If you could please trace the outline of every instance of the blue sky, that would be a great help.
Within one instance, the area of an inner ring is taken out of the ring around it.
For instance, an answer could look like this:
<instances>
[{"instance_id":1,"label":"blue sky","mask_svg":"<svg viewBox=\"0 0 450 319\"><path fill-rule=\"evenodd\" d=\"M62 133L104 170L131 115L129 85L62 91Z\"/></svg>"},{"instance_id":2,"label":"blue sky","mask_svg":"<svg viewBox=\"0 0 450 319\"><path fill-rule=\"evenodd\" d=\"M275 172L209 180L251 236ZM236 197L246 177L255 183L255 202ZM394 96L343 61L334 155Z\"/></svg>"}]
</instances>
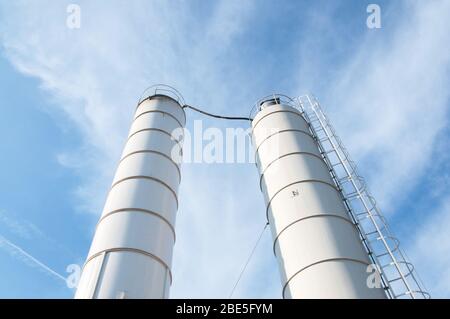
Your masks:
<instances>
[{"instance_id":1,"label":"blue sky","mask_svg":"<svg viewBox=\"0 0 450 319\"><path fill-rule=\"evenodd\" d=\"M277 91L293 96L311 92L318 97L369 184L396 234L434 297L450 297L450 176L449 172L450 136L449 116L450 58L450 1L232 1L14 1L0 0L0 131L2 150L0 165L0 297L70 298L74 293L58 275L66 276L66 265L83 263L124 143L137 99L146 87L155 83L171 84L180 90L188 103L216 113L247 115L253 102L260 97ZM183 168L173 265L174 279L171 297L227 297L265 221L264 204L257 183L257 172L253 164L186 164ZM271 250L270 232L266 232L235 293L235 297L278 298L282 295L277 265ZM366 6L372 2L379 4L382 12L382 29L371 30L366 27ZM66 8L72 2L81 6L81 29L68 29ZM225 127L246 125L204 119L203 126ZM188 112L189 124L202 116Z\"/></svg>"}]
</instances>

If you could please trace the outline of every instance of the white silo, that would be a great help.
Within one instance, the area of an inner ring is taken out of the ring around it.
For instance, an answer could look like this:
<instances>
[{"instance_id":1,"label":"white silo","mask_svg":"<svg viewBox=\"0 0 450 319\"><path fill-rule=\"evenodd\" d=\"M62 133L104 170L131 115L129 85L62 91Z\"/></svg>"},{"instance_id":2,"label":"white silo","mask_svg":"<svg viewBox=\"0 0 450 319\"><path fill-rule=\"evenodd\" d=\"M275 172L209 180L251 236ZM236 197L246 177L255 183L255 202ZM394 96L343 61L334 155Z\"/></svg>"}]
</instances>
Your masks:
<instances>
[{"instance_id":1,"label":"white silo","mask_svg":"<svg viewBox=\"0 0 450 319\"><path fill-rule=\"evenodd\" d=\"M75 298L167 298L172 279L171 268L172 253L175 240L175 219L178 206L178 188L181 178L178 158L174 158L172 154L181 154L182 147L181 140L173 136L173 131L184 127L186 119L183 108L184 102L176 90L163 86L151 87L139 102L126 144L101 216L96 229L94 237L77 289Z\"/></svg>"},{"instance_id":2,"label":"white silo","mask_svg":"<svg viewBox=\"0 0 450 319\"><path fill-rule=\"evenodd\" d=\"M289 105L289 100L280 95L264 99L257 105L257 113L252 122L252 133L253 143L256 150L257 164L260 174L260 186L265 198L267 218L270 224L274 241L273 248L280 267L283 288L282 293L284 298L387 298L382 288L369 288L367 281L369 274L367 268L371 261L359 238L357 230L346 210L339 191L334 184L328 168L322 157L317 143L312 136L307 123L299 110Z\"/></svg>"}]
</instances>

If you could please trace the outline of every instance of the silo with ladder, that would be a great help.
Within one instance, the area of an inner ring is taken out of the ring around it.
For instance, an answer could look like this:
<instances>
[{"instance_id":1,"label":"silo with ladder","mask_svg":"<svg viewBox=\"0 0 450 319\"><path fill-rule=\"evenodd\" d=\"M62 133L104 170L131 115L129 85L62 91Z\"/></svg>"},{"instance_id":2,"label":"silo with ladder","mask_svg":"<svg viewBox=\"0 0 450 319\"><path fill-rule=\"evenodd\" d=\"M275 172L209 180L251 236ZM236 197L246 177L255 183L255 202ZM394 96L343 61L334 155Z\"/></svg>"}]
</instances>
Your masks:
<instances>
[{"instance_id":1,"label":"silo with ladder","mask_svg":"<svg viewBox=\"0 0 450 319\"><path fill-rule=\"evenodd\" d=\"M371 261L359 237L358 232L343 203L340 192L333 181L328 167L310 130L308 123L298 109L293 107L290 99L280 95L263 98L256 106L256 114L252 122L252 133L253 143L256 150L256 161L260 174L260 187L266 201L266 212L273 236L273 249L279 263L283 287L282 294L284 298L385 298L386 294L381 286L370 286Z\"/></svg>"}]
</instances>

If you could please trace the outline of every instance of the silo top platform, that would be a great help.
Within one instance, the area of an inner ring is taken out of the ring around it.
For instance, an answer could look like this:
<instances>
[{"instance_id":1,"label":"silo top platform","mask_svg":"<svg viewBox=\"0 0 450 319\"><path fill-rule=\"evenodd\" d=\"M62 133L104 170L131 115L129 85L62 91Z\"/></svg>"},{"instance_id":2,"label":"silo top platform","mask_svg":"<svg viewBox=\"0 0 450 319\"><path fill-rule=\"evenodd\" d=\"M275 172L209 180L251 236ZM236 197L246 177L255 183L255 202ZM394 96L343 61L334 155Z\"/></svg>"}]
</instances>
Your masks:
<instances>
[{"instance_id":1,"label":"silo top platform","mask_svg":"<svg viewBox=\"0 0 450 319\"><path fill-rule=\"evenodd\" d=\"M172 87L167 85L161 84L157 84L149 87L143 92L138 102L138 105L144 101L151 98L156 97L166 97L171 99L178 103L182 108L185 104L185 101L183 97L179 91Z\"/></svg>"},{"instance_id":2,"label":"silo top platform","mask_svg":"<svg viewBox=\"0 0 450 319\"><path fill-rule=\"evenodd\" d=\"M254 118L259 112L266 108L270 106L277 105L281 105L290 106L294 108L298 109L296 101L288 96L281 94L273 94L264 97L258 100L253 106L250 113L250 118Z\"/></svg>"}]
</instances>

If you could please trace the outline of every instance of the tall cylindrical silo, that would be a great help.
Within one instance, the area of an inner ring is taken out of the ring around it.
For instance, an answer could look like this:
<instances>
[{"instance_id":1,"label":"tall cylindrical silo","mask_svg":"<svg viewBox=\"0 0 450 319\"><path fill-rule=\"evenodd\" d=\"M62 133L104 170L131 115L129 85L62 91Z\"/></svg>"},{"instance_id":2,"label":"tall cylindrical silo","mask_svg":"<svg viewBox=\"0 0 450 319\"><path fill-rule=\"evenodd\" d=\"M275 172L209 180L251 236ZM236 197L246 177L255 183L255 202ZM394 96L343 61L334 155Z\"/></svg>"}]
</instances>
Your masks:
<instances>
[{"instance_id":1,"label":"tall cylindrical silo","mask_svg":"<svg viewBox=\"0 0 450 319\"><path fill-rule=\"evenodd\" d=\"M318 145L311 134L308 125L301 112L278 97L273 97L258 104L259 111L252 121L252 133L253 143L256 150L256 161L260 174L260 186L265 198L267 208L266 212L274 240L273 249L279 263L283 288L282 293L284 298L386 298L383 288L369 288L367 281L369 274L367 270L370 260L363 246L356 229L346 210L339 192L332 180L329 170L320 153Z\"/></svg>"},{"instance_id":2,"label":"tall cylindrical silo","mask_svg":"<svg viewBox=\"0 0 450 319\"><path fill-rule=\"evenodd\" d=\"M177 194L181 176L179 162L173 158L173 154L181 154L181 137L178 141L172 134L174 130L183 128L185 124L185 114L181 104L177 99L165 94L154 94L139 103L122 156L120 161L99 222L96 229L94 237L78 286L75 298L167 298L172 279L171 268L172 252L175 241L175 219L178 206L178 198Z\"/></svg>"}]
</instances>

